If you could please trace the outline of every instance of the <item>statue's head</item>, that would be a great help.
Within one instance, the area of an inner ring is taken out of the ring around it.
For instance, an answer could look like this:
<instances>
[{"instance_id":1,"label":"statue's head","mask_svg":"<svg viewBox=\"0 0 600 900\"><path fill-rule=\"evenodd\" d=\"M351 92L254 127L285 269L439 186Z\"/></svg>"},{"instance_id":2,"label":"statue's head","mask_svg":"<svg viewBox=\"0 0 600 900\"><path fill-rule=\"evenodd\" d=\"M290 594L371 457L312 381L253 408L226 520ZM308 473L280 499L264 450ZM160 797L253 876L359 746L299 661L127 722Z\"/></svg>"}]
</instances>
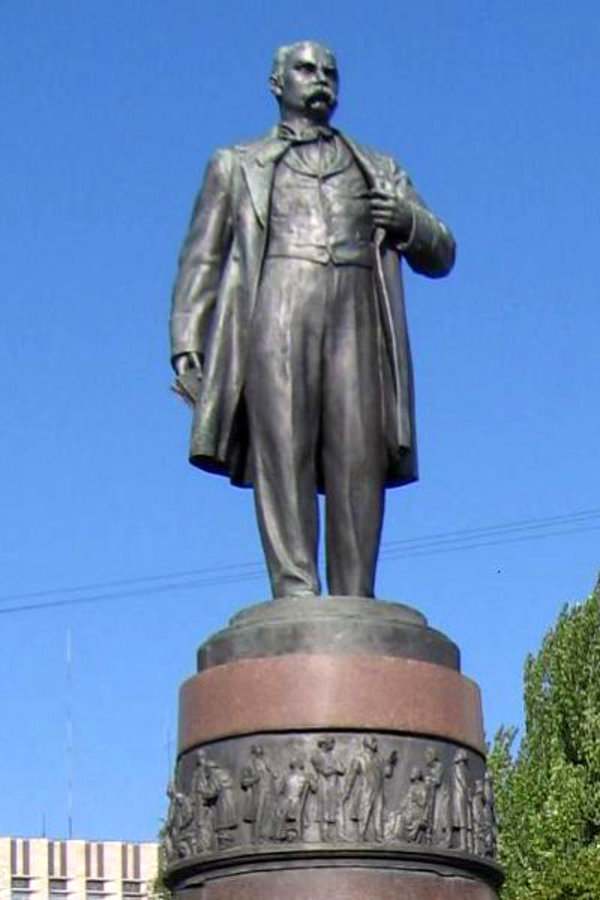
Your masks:
<instances>
[{"instance_id":1,"label":"statue's head","mask_svg":"<svg viewBox=\"0 0 600 900\"><path fill-rule=\"evenodd\" d=\"M432 746L428 746L425 750L425 761L428 765L440 760L439 759L439 755L436 749Z\"/></svg>"},{"instance_id":2,"label":"statue's head","mask_svg":"<svg viewBox=\"0 0 600 900\"><path fill-rule=\"evenodd\" d=\"M373 735L368 735L363 738L363 746L373 754L378 753L378 743L377 738Z\"/></svg>"},{"instance_id":3,"label":"statue's head","mask_svg":"<svg viewBox=\"0 0 600 900\"><path fill-rule=\"evenodd\" d=\"M335 56L329 48L315 41L302 41L279 47L275 53L269 83L272 92L278 101L282 114L299 114L320 123L327 122L336 108L339 80Z\"/></svg>"}]
</instances>

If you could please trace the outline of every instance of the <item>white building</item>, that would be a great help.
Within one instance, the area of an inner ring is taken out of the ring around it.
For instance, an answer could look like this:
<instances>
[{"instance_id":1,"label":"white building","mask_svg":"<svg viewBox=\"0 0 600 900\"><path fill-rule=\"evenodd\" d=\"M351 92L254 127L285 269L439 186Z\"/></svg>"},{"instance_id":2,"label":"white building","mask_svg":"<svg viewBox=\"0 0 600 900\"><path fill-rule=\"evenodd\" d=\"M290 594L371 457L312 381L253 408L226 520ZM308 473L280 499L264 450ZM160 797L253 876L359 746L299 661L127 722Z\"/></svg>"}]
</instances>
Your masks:
<instances>
[{"instance_id":1,"label":"white building","mask_svg":"<svg viewBox=\"0 0 600 900\"><path fill-rule=\"evenodd\" d=\"M149 900L158 869L158 842L135 843L115 841L55 840L43 838L24 838L0 837L0 900Z\"/></svg>"}]
</instances>

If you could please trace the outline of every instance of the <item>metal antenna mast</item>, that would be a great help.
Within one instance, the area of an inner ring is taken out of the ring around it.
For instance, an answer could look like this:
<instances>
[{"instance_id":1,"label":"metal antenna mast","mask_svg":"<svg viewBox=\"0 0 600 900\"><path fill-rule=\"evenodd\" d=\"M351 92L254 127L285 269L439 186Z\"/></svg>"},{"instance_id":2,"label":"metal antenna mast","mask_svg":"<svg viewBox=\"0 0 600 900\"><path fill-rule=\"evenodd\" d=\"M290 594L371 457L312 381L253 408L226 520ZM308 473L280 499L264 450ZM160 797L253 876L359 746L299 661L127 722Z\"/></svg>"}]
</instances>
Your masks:
<instances>
[{"instance_id":1,"label":"metal antenna mast","mask_svg":"<svg viewBox=\"0 0 600 900\"><path fill-rule=\"evenodd\" d=\"M66 677L67 681L66 716L66 745L67 767L67 835L70 840L73 836L73 733L72 710L72 636L71 627L68 626L66 634Z\"/></svg>"}]
</instances>

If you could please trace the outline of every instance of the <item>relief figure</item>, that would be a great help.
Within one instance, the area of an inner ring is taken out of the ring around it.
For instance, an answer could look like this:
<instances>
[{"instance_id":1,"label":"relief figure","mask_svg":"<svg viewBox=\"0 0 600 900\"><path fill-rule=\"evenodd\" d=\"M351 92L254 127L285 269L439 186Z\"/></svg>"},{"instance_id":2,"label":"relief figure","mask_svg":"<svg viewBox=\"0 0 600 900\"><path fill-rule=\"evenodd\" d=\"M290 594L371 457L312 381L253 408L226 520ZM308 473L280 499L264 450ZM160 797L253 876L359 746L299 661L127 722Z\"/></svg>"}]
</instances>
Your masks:
<instances>
[{"instance_id":1,"label":"relief figure","mask_svg":"<svg viewBox=\"0 0 600 900\"><path fill-rule=\"evenodd\" d=\"M425 751L424 781L427 789L427 826L426 843L448 849L451 841L450 801L449 789L444 779L444 768L439 756L438 750L432 746L428 746Z\"/></svg>"},{"instance_id":2,"label":"relief figure","mask_svg":"<svg viewBox=\"0 0 600 900\"><path fill-rule=\"evenodd\" d=\"M214 831L216 835L217 847L221 849L233 843L235 839L233 832L238 826L238 816L233 778L227 770L212 760L208 760L206 764L209 775L209 785L206 799L212 811Z\"/></svg>"},{"instance_id":3,"label":"relief figure","mask_svg":"<svg viewBox=\"0 0 600 900\"><path fill-rule=\"evenodd\" d=\"M452 813L452 829L453 835L452 846L464 852L472 852L472 836L471 811L469 797L468 774L468 757L465 749L460 749L455 753L453 762L452 799L451 807Z\"/></svg>"},{"instance_id":4,"label":"relief figure","mask_svg":"<svg viewBox=\"0 0 600 900\"><path fill-rule=\"evenodd\" d=\"M471 800L471 810L473 834L473 851L476 855L485 856L485 837L486 833L485 814L485 804L483 780L479 779L475 781L474 788Z\"/></svg>"},{"instance_id":5,"label":"relief figure","mask_svg":"<svg viewBox=\"0 0 600 900\"><path fill-rule=\"evenodd\" d=\"M169 800L169 806L163 831L162 846L167 863L175 862L179 859L191 856L194 849L193 831L194 815L193 805L189 797L178 789L176 779L168 784L167 793Z\"/></svg>"},{"instance_id":6,"label":"relief figure","mask_svg":"<svg viewBox=\"0 0 600 900\"><path fill-rule=\"evenodd\" d=\"M278 798L276 816L275 836L277 840L288 841L303 841L306 822L306 802L309 792L317 793L317 779L314 774L306 772L303 760L295 756L289 761L289 772L283 776L278 787Z\"/></svg>"},{"instance_id":7,"label":"relief figure","mask_svg":"<svg viewBox=\"0 0 600 900\"><path fill-rule=\"evenodd\" d=\"M363 748L353 759L349 769L344 798L344 806L346 819L353 823L356 836L361 840L373 839L379 843L384 839L384 789L385 779L392 776L397 760L397 754L395 750L385 759L380 755L377 737L368 734L362 741Z\"/></svg>"},{"instance_id":8,"label":"relief figure","mask_svg":"<svg viewBox=\"0 0 600 900\"><path fill-rule=\"evenodd\" d=\"M209 773L206 755L203 750L198 750L196 754L196 763L191 782L191 795L194 813L195 852L199 854L213 849L214 835L213 819L211 805L214 795L214 789Z\"/></svg>"},{"instance_id":9,"label":"relief figure","mask_svg":"<svg viewBox=\"0 0 600 900\"><path fill-rule=\"evenodd\" d=\"M275 799L275 774L265 759L263 746L259 744L253 744L250 750L250 759L242 771L240 781L241 787L245 794L242 815L243 820L251 825L251 837L254 844L269 839L273 832L273 815Z\"/></svg>"},{"instance_id":10,"label":"relief figure","mask_svg":"<svg viewBox=\"0 0 600 900\"><path fill-rule=\"evenodd\" d=\"M484 800L483 816L484 820L484 855L490 858L495 858L497 851L497 824L496 820L492 776L489 770L486 769L483 782Z\"/></svg>"},{"instance_id":11,"label":"relief figure","mask_svg":"<svg viewBox=\"0 0 600 900\"><path fill-rule=\"evenodd\" d=\"M411 769L410 776L410 783L407 793L402 802L399 810L393 818L390 838L413 843L425 843L427 839L428 819L428 791L422 770L416 766Z\"/></svg>"},{"instance_id":12,"label":"relief figure","mask_svg":"<svg viewBox=\"0 0 600 900\"><path fill-rule=\"evenodd\" d=\"M317 781L317 817L321 840L325 842L341 838L341 798L340 779L345 773L345 767L334 752L335 744L335 737L322 737L317 742L317 748L311 756L311 762L316 773Z\"/></svg>"}]
</instances>

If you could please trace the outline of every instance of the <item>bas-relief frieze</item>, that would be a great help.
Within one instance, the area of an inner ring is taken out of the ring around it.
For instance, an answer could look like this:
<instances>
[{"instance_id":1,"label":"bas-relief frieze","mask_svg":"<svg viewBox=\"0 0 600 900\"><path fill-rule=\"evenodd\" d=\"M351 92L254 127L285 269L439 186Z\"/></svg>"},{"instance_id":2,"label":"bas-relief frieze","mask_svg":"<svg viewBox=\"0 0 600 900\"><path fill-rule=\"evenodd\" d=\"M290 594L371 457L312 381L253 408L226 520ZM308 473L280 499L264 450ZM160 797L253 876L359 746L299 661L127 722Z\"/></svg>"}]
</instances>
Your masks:
<instances>
[{"instance_id":1,"label":"bas-relief frieze","mask_svg":"<svg viewBox=\"0 0 600 900\"><path fill-rule=\"evenodd\" d=\"M163 851L168 865L187 858L209 855L232 849L284 845L363 845L457 851L494 860L497 834L491 776L480 755L448 742L377 734L327 734L277 735L223 740L185 754L177 764L174 778L168 787L169 807L163 831Z\"/></svg>"}]
</instances>

